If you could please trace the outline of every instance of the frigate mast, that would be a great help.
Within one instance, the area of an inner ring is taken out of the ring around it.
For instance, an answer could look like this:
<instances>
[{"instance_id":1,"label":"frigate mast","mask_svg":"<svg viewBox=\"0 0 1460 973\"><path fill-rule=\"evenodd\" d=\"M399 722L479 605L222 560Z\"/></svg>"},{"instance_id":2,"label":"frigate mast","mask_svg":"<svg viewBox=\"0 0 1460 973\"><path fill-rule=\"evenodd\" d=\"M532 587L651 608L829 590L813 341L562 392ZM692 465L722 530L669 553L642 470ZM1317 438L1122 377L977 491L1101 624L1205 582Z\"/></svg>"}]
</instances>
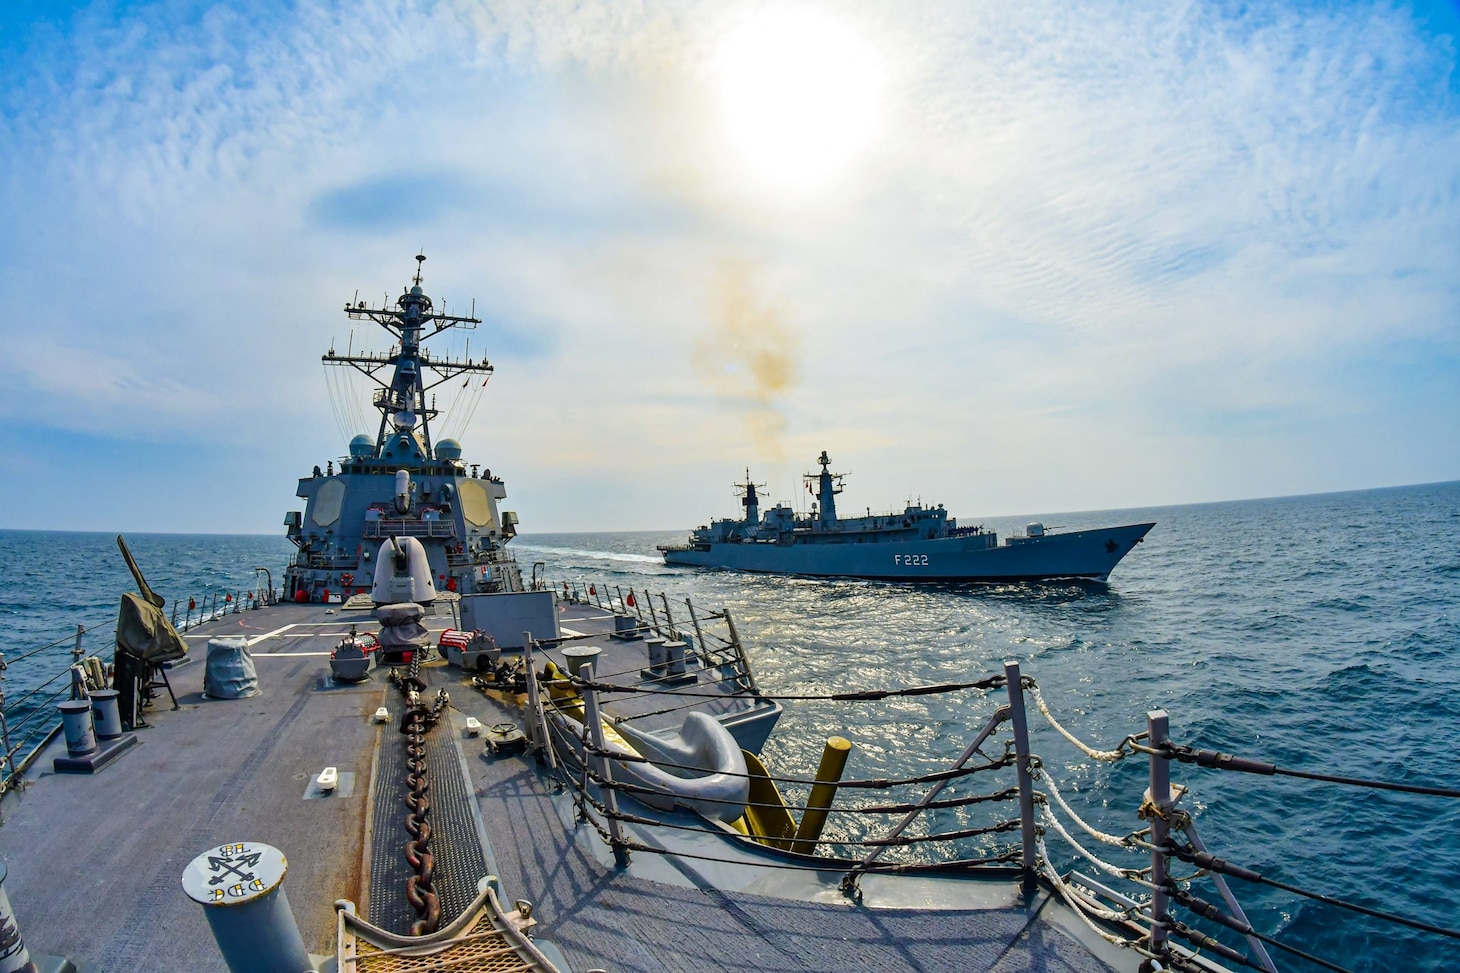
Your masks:
<instances>
[{"instance_id":1,"label":"frigate mast","mask_svg":"<svg viewBox=\"0 0 1460 973\"><path fill-rule=\"evenodd\" d=\"M821 467L820 473L807 473L802 475L808 482L814 478L818 483L817 497L820 505L818 523L824 526L834 525L837 521L835 496L843 491L843 479L845 474L829 472L831 460L824 449L817 460Z\"/></svg>"},{"instance_id":2,"label":"frigate mast","mask_svg":"<svg viewBox=\"0 0 1460 973\"><path fill-rule=\"evenodd\" d=\"M380 386L371 400L382 415L376 439L374 457L384 458L388 439L399 433L413 433L419 423L419 438L425 458L433 454L430 423L439 413L427 400L425 392L463 374L490 377L494 369L485 357L478 361L443 359L434 361L422 343L449 328L473 329L482 321L474 316L455 316L434 312L432 299L423 292L421 266L427 257L421 253L415 256L418 265L410 288L397 299L395 308L368 306L363 300L343 308L351 319L375 321L399 340L394 354L335 354L333 349L321 358L326 365L352 365ZM385 382L378 373L391 367L391 381ZM429 368L436 378L427 384L424 373Z\"/></svg>"},{"instance_id":3,"label":"frigate mast","mask_svg":"<svg viewBox=\"0 0 1460 973\"><path fill-rule=\"evenodd\" d=\"M745 482L734 484L734 488L741 501L741 505L745 508L745 521L748 526L753 527L759 522L759 497L756 489L764 489L766 484L755 484L750 476L748 467L745 474Z\"/></svg>"}]
</instances>

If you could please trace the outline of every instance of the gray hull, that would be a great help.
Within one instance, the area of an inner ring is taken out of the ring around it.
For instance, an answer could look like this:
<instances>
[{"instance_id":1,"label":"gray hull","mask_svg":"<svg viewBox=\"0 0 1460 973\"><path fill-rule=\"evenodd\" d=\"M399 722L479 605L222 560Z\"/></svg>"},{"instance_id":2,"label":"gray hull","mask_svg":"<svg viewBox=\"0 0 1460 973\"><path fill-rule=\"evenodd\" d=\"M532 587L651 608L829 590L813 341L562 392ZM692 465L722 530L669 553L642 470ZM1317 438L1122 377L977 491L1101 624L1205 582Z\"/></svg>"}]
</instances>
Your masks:
<instances>
[{"instance_id":1,"label":"gray hull","mask_svg":"<svg viewBox=\"0 0 1460 973\"><path fill-rule=\"evenodd\" d=\"M1069 578L1102 581L1155 524L1148 523L1012 539L999 546L989 546L988 534L923 540L868 542L858 543L855 538L799 540L791 545L753 541L706 544L664 551L665 563L765 573L904 581L985 582Z\"/></svg>"}]
</instances>

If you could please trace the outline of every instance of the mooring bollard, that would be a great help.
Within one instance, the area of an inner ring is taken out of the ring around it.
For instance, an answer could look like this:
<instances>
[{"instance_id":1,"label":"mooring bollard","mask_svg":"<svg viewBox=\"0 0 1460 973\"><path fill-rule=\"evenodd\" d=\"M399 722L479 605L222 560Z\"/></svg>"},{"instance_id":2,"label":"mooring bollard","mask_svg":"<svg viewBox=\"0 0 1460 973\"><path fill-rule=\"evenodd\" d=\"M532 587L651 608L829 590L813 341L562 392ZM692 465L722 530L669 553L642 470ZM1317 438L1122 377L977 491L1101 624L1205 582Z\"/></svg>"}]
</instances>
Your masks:
<instances>
[{"instance_id":1,"label":"mooring bollard","mask_svg":"<svg viewBox=\"0 0 1460 973\"><path fill-rule=\"evenodd\" d=\"M0 861L0 973L23 973L28 970L34 970L26 947L20 933L17 920L10 906L3 884L9 871L4 863Z\"/></svg>"},{"instance_id":2,"label":"mooring bollard","mask_svg":"<svg viewBox=\"0 0 1460 973\"><path fill-rule=\"evenodd\" d=\"M120 691L111 689L92 690L91 699L95 732L98 740L109 740L119 738L123 732L120 716L118 699Z\"/></svg>"},{"instance_id":3,"label":"mooring bollard","mask_svg":"<svg viewBox=\"0 0 1460 973\"><path fill-rule=\"evenodd\" d=\"M97 748L92 716L92 702L88 699L67 700L58 704L62 714L64 733L69 757L81 757L93 753Z\"/></svg>"},{"instance_id":4,"label":"mooring bollard","mask_svg":"<svg viewBox=\"0 0 1460 973\"><path fill-rule=\"evenodd\" d=\"M570 674L575 677L580 675L582 667L586 664L595 662L601 651L600 647L588 645L569 646L561 651L564 658Z\"/></svg>"},{"instance_id":5,"label":"mooring bollard","mask_svg":"<svg viewBox=\"0 0 1460 973\"><path fill-rule=\"evenodd\" d=\"M664 647L667 654L667 675L671 678L684 676L686 672L685 650L686 646L683 641L676 640L667 642Z\"/></svg>"},{"instance_id":6,"label":"mooring bollard","mask_svg":"<svg viewBox=\"0 0 1460 973\"><path fill-rule=\"evenodd\" d=\"M185 893L201 906L228 969L234 973L299 973L313 969L282 885L288 863L280 850L262 843L243 842L215 847L196 857L183 871L182 882Z\"/></svg>"},{"instance_id":7,"label":"mooring bollard","mask_svg":"<svg viewBox=\"0 0 1460 973\"><path fill-rule=\"evenodd\" d=\"M660 679L665 675L668 659L668 655L665 647L667 640L656 636L645 639L649 664L647 670L641 674L646 678L653 679Z\"/></svg>"}]
</instances>

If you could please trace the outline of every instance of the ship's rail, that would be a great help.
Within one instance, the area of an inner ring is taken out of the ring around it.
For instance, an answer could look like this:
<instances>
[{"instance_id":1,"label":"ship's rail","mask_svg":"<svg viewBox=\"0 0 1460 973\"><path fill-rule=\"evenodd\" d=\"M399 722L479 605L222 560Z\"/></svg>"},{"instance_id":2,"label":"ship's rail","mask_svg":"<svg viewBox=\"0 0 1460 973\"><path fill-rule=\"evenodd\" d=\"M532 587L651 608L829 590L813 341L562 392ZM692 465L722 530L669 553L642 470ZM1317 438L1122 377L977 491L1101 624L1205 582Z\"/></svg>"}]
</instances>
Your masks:
<instances>
[{"instance_id":1,"label":"ship's rail","mask_svg":"<svg viewBox=\"0 0 1460 973\"><path fill-rule=\"evenodd\" d=\"M376 539L403 536L433 538L452 538L458 535L452 520L425 520L383 519L365 522L363 536Z\"/></svg>"},{"instance_id":2,"label":"ship's rail","mask_svg":"<svg viewBox=\"0 0 1460 973\"><path fill-rule=\"evenodd\" d=\"M13 657L0 652L0 788L0 795L17 786L35 757L57 736L62 726L56 704L64 698L79 699L84 692L109 687L112 667L95 654L115 648L116 627L114 621L83 625L53 641L28 648ZM261 576L256 589L211 589L199 595L173 601L168 621L179 633L230 614L274 604L278 597ZM6 693L6 678L15 679L17 671L23 675L27 687L13 695ZM60 665L63 649L69 642L70 661ZM102 639L88 648L87 639ZM12 669L23 662L25 669Z\"/></svg>"},{"instance_id":3,"label":"ship's rail","mask_svg":"<svg viewBox=\"0 0 1460 973\"><path fill-rule=\"evenodd\" d=\"M646 589L638 591L631 587L625 592L621 585L595 582L570 581L561 583L559 589L565 599L581 604L593 604L605 611L634 619L639 630L672 641L683 641L697 654L706 669L719 669L730 674L740 692L756 695L760 692L749 659L729 610L711 611L696 607L689 598L685 598L683 611L673 607L666 593L652 594Z\"/></svg>"},{"instance_id":4,"label":"ship's rail","mask_svg":"<svg viewBox=\"0 0 1460 973\"><path fill-rule=\"evenodd\" d=\"M632 687L596 679L592 670L533 685L532 740L574 795L581 817L591 822L621 863L634 854L664 854L671 840L638 841L633 835L641 831L698 831L759 843L780 853L775 868L842 872L842 892L858 900L862 875L999 868L1032 890L1037 884L1065 902L1098 937L1147 959L1145 968L1210 972L1242 967L1277 973L1275 957L1297 956L1305 968L1346 969L1337 962L1304 952L1251 924L1229 880L1262 885L1422 934L1460 940L1460 931L1283 882L1214 855L1201 838L1189 789L1170 780L1173 761L1214 770L1297 777L1339 785L1460 800L1460 789L1370 781L1281 768L1265 762L1174 743L1165 711L1149 712L1144 726L1107 750L1087 745L1060 723L1036 683L1011 661L1002 672L964 683L832 694L757 695L757 699L785 703L819 700L851 705L902 696L963 693L971 706L993 707L988 720L948 769L901 779L768 776L787 797L784 803L750 799L745 810L800 817L777 835L748 838L738 829L687 816L656 813L628 798L655 793L612 769L637 759L605 745L598 716L601 695L648 691L687 705L719 695L687 689ZM1056 772L1068 759L1045 760L1030 750L1027 702L1062 739L1096 765L1144 759L1150 786L1125 827L1098 823L1091 811L1077 811L1065 797ZM640 602L611 589L613 598L594 585L588 600L621 613ZM655 760L658 767L692 777L703 769ZM568 731L571 711L585 716L582 735ZM1077 860L1084 871L1056 868L1060 860ZM759 776L746 774L754 791ZM808 832L807 820L822 819Z\"/></svg>"},{"instance_id":5,"label":"ship's rail","mask_svg":"<svg viewBox=\"0 0 1460 973\"><path fill-rule=\"evenodd\" d=\"M84 638L97 629L77 624L75 631L49 643L32 647L11 658L0 652L0 747L0 795L19 787L26 772L39 754L60 733L62 725L56 705L66 699L81 699L88 691L105 688L109 677L105 666L97 656L88 656ZM5 683L14 676L14 671L24 672L28 687L12 696L7 693ZM58 657L69 642L70 662L57 666ZM21 662L27 666L14 670Z\"/></svg>"},{"instance_id":6,"label":"ship's rail","mask_svg":"<svg viewBox=\"0 0 1460 973\"><path fill-rule=\"evenodd\" d=\"M339 570L353 571L359 568L360 564L358 556L341 554L337 556L300 552L292 557L286 566L292 568Z\"/></svg>"}]
</instances>

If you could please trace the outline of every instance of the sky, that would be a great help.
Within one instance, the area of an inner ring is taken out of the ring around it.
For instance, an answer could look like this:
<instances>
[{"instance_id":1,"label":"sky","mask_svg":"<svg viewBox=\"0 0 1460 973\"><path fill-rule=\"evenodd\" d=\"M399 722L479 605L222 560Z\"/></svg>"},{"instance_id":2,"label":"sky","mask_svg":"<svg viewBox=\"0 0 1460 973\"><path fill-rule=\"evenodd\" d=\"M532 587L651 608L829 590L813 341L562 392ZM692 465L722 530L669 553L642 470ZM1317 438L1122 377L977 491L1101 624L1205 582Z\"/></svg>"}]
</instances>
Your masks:
<instances>
[{"instance_id":1,"label":"sky","mask_svg":"<svg viewBox=\"0 0 1460 973\"><path fill-rule=\"evenodd\" d=\"M801 480L823 448L847 477L842 512L940 502L971 524L981 517L1141 507L1460 479L1460 17L1455 4L1112 2L479 2L170 3L4 4L0 21L0 528L256 533L280 532L299 477L343 454L353 433L376 431L366 411L335 402L320 357L328 348L386 350L389 336L345 319L345 301L395 299L424 252L425 289L450 313L480 316L480 328L435 339L437 352L487 356L497 368L474 413L443 386L438 424L504 481L524 532L687 528L738 511L730 486L749 471L771 499L807 498Z\"/></svg>"}]
</instances>

